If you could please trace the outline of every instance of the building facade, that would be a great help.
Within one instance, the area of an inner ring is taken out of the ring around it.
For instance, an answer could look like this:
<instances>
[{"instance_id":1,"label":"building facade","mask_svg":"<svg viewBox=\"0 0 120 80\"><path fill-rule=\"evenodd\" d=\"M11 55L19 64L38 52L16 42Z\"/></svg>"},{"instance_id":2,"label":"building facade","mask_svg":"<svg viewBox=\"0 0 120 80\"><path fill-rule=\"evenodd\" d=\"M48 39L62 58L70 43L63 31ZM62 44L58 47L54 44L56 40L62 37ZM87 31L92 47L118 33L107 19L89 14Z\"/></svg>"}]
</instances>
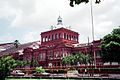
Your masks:
<instances>
[{"instance_id":1,"label":"building facade","mask_svg":"<svg viewBox=\"0 0 120 80\"><path fill-rule=\"evenodd\" d=\"M38 42L33 42L25 44L20 44L17 49L16 47L15 49L14 45L5 50L0 52L0 54L1 56L6 55L13 55L13 56L15 59L32 61L35 60L38 62L39 66L48 67L54 67L63 66L62 62L62 58L63 58L70 55L75 54L82 53L86 54L90 54L92 56L93 60L92 64L95 65L102 65L101 52L100 46L101 42L100 40L97 40L90 43L83 44L79 44L79 33L71 30L65 27L62 22L62 18L59 16L58 20L57 18L58 23L57 24L57 28L54 29L52 26L51 30L44 32L41 33L41 43L40 41L38 45Z\"/></svg>"},{"instance_id":2,"label":"building facade","mask_svg":"<svg viewBox=\"0 0 120 80\"><path fill-rule=\"evenodd\" d=\"M101 55L101 51L99 45L100 47L100 40L94 41L90 43L83 44L79 44L79 33L66 28L65 29L62 23L62 19L59 15L58 22L58 28L53 29L53 27L51 30L44 32L41 33L41 44L40 44L38 49L33 49L27 48L29 49L24 50L24 57L25 61L27 59L31 60L33 56L35 60L37 60L40 66L47 67L53 66L54 67L63 66L62 63L62 58L66 57L67 56L72 55L74 53L81 53L79 52L86 54L90 54L93 58L94 59L93 62L94 65L102 65Z\"/></svg>"}]
</instances>

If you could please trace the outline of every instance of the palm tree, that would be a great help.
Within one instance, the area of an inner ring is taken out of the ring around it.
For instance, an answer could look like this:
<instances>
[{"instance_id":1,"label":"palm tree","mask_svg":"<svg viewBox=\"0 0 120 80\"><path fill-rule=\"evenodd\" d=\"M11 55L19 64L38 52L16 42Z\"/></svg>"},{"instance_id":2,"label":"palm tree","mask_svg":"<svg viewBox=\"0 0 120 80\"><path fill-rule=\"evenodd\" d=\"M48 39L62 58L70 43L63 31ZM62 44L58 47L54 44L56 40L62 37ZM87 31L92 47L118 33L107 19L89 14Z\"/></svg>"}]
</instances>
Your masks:
<instances>
[{"instance_id":1,"label":"palm tree","mask_svg":"<svg viewBox=\"0 0 120 80\"><path fill-rule=\"evenodd\" d=\"M91 57L88 53L87 55L83 55L82 58L83 58L83 62L86 66L89 62L90 64Z\"/></svg>"},{"instance_id":2,"label":"palm tree","mask_svg":"<svg viewBox=\"0 0 120 80\"><path fill-rule=\"evenodd\" d=\"M76 53L75 55L71 55L63 58L62 61L63 64L69 64L73 65L77 64L77 62L83 63L86 64L90 63L91 59L92 59L90 55L88 54L86 55L82 53Z\"/></svg>"},{"instance_id":3,"label":"palm tree","mask_svg":"<svg viewBox=\"0 0 120 80\"><path fill-rule=\"evenodd\" d=\"M14 45L17 49L19 44L20 44L18 40L16 40L14 41Z\"/></svg>"},{"instance_id":4,"label":"palm tree","mask_svg":"<svg viewBox=\"0 0 120 80\"><path fill-rule=\"evenodd\" d=\"M68 56L63 58L62 59L62 63L65 65L69 65L70 63L70 56Z\"/></svg>"},{"instance_id":5,"label":"palm tree","mask_svg":"<svg viewBox=\"0 0 120 80\"><path fill-rule=\"evenodd\" d=\"M83 62L83 54L81 53L76 54L78 53L76 53L75 57L76 61L75 59L76 63L79 62Z\"/></svg>"},{"instance_id":6,"label":"palm tree","mask_svg":"<svg viewBox=\"0 0 120 80\"><path fill-rule=\"evenodd\" d=\"M75 59L75 61L74 59L75 63L79 62L85 64L86 64L90 63L91 59L92 59L90 55L88 54L86 55L82 53L76 53L76 55L74 55Z\"/></svg>"}]
</instances>

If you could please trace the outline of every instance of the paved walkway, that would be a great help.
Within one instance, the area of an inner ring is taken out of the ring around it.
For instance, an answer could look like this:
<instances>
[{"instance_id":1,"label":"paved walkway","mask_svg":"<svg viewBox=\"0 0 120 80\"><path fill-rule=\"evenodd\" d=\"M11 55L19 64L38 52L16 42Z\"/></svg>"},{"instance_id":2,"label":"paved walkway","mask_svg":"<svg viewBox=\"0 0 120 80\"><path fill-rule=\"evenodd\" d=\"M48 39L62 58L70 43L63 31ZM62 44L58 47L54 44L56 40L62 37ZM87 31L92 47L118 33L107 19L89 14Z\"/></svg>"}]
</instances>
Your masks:
<instances>
[{"instance_id":1,"label":"paved walkway","mask_svg":"<svg viewBox=\"0 0 120 80\"><path fill-rule=\"evenodd\" d=\"M65 77L78 78L110 78L115 79L113 78L117 79L120 79L120 74L93 74L93 76L90 76L90 74L51 74L50 77Z\"/></svg>"},{"instance_id":2,"label":"paved walkway","mask_svg":"<svg viewBox=\"0 0 120 80\"><path fill-rule=\"evenodd\" d=\"M116 79L120 79L120 74L93 74L93 76L90 76L90 74L50 74L50 76L49 77L47 76L37 76L38 77L45 78L96 78L103 79L101 78L109 79L107 78ZM35 78L37 77L35 76L34 76L31 74L28 75L27 73L25 76L13 76L16 77L24 77L31 78ZM12 76L11 75L11 77L12 77Z\"/></svg>"}]
</instances>

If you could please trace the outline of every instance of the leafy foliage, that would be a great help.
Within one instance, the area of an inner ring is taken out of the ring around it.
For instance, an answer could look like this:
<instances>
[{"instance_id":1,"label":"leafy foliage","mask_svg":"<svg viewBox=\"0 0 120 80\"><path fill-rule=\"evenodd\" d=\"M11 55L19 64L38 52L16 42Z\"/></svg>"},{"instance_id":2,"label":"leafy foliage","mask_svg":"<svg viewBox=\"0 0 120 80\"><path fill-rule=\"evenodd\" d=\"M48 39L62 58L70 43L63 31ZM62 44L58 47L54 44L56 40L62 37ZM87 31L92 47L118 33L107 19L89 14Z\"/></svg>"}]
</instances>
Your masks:
<instances>
[{"instance_id":1,"label":"leafy foliage","mask_svg":"<svg viewBox=\"0 0 120 80\"><path fill-rule=\"evenodd\" d=\"M30 61L24 61L16 60L17 66L21 68L22 67L26 66L26 65L30 64Z\"/></svg>"},{"instance_id":2,"label":"leafy foliage","mask_svg":"<svg viewBox=\"0 0 120 80\"><path fill-rule=\"evenodd\" d=\"M115 29L111 32L111 33L103 37L101 46L102 52L102 56L103 62L120 62L120 27Z\"/></svg>"},{"instance_id":3,"label":"leafy foliage","mask_svg":"<svg viewBox=\"0 0 120 80\"><path fill-rule=\"evenodd\" d=\"M73 7L75 7L73 6L77 4L78 5L82 3L87 3L91 0L70 0L70 6ZM98 4L102 1L100 0L96 0L95 3Z\"/></svg>"},{"instance_id":4,"label":"leafy foliage","mask_svg":"<svg viewBox=\"0 0 120 80\"><path fill-rule=\"evenodd\" d=\"M17 61L12 58L12 56L5 56L1 58L0 59L0 78L3 80L5 80L5 77L9 75L10 71L18 66L24 66L28 63L25 61Z\"/></svg>"},{"instance_id":5,"label":"leafy foliage","mask_svg":"<svg viewBox=\"0 0 120 80\"><path fill-rule=\"evenodd\" d=\"M14 45L17 49L19 44L20 44L18 40L16 40L14 41Z\"/></svg>"},{"instance_id":6,"label":"leafy foliage","mask_svg":"<svg viewBox=\"0 0 120 80\"><path fill-rule=\"evenodd\" d=\"M82 53L76 53L75 55L71 55L63 58L62 61L63 64L74 65L76 65L78 62L86 64L90 63L91 59L92 59L90 55L88 54L86 55Z\"/></svg>"},{"instance_id":7,"label":"leafy foliage","mask_svg":"<svg viewBox=\"0 0 120 80\"><path fill-rule=\"evenodd\" d=\"M30 67L35 67L39 66L38 60L33 56L33 55L32 53L32 58L30 62Z\"/></svg>"},{"instance_id":8,"label":"leafy foliage","mask_svg":"<svg viewBox=\"0 0 120 80\"><path fill-rule=\"evenodd\" d=\"M0 60L0 77L4 80L4 78L8 75L9 75L10 70L16 67L17 65L17 64L14 59L10 56L6 57L2 57Z\"/></svg>"},{"instance_id":9,"label":"leafy foliage","mask_svg":"<svg viewBox=\"0 0 120 80\"><path fill-rule=\"evenodd\" d=\"M44 73L45 71L46 70L41 67L36 67L35 70L37 73Z\"/></svg>"}]
</instances>

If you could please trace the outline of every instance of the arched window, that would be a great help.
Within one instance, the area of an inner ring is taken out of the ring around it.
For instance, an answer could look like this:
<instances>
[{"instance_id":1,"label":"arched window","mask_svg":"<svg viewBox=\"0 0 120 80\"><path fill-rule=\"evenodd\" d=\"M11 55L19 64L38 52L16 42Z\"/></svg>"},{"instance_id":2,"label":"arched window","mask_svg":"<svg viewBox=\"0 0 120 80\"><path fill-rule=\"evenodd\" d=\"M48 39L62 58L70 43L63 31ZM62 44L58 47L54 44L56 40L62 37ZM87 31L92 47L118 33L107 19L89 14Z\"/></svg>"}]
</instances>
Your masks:
<instances>
[{"instance_id":1,"label":"arched window","mask_svg":"<svg viewBox=\"0 0 120 80\"><path fill-rule=\"evenodd\" d=\"M55 39L58 39L59 38L57 32L55 35Z\"/></svg>"},{"instance_id":2,"label":"arched window","mask_svg":"<svg viewBox=\"0 0 120 80\"><path fill-rule=\"evenodd\" d=\"M43 42L45 42L45 38L43 36Z\"/></svg>"},{"instance_id":3,"label":"arched window","mask_svg":"<svg viewBox=\"0 0 120 80\"><path fill-rule=\"evenodd\" d=\"M41 42L43 42L43 37L41 37Z\"/></svg>"},{"instance_id":4,"label":"arched window","mask_svg":"<svg viewBox=\"0 0 120 80\"><path fill-rule=\"evenodd\" d=\"M64 33L64 39L66 39L66 33Z\"/></svg>"},{"instance_id":5,"label":"arched window","mask_svg":"<svg viewBox=\"0 0 120 80\"><path fill-rule=\"evenodd\" d=\"M50 41L50 36L49 34L48 41Z\"/></svg>"},{"instance_id":6,"label":"arched window","mask_svg":"<svg viewBox=\"0 0 120 80\"><path fill-rule=\"evenodd\" d=\"M67 40L69 38L68 34L67 36Z\"/></svg>"},{"instance_id":7,"label":"arched window","mask_svg":"<svg viewBox=\"0 0 120 80\"><path fill-rule=\"evenodd\" d=\"M73 35L71 39L72 41L73 39Z\"/></svg>"},{"instance_id":8,"label":"arched window","mask_svg":"<svg viewBox=\"0 0 120 80\"><path fill-rule=\"evenodd\" d=\"M54 40L54 35L52 33L52 40Z\"/></svg>"},{"instance_id":9,"label":"arched window","mask_svg":"<svg viewBox=\"0 0 120 80\"><path fill-rule=\"evenodd\" d=\"M45 41L48 41L47 35L45 38Z\"/></svg>"},{"instance_id":10,"label":"arched window","mask_svg":"<svg viewBox=\"0 0 120 80\"><path fill-rule=\"evenodd\" d=\"M59 34L59 38L62 38L62 34L60 32Z\"/></svg>"},{"instance_id":11,"label":"arched window","mask_svg":"<svg viewBox=\"0 0 120 80\"><path fill-rule=\"evenodd\" d=\"M71 40L71 35L69 35L69 39Z\"/></svg>"},{"instance_id":12,"label":"arched window","mask_svg":"<svg viewBox=\"0 0 120 80\"><path fill-rule=\"evenodd\" d=\"M76 41L76 37L74 35L74 41Z\"/></svg>"}]
</instances>

